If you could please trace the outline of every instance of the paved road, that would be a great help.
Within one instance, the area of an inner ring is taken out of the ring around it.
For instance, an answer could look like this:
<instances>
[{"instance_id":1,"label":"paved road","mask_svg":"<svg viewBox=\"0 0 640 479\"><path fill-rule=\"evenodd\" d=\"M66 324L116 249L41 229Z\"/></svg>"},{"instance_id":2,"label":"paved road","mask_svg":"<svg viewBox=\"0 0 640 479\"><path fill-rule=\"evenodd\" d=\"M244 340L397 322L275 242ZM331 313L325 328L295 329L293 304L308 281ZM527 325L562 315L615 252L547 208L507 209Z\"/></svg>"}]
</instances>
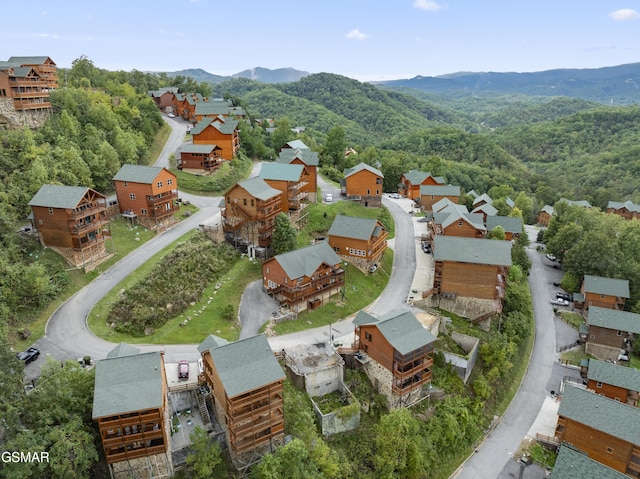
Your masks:
<instances>
[{"instance_id":1,"label":"paved road","mask_svg":"<svg viewBox=\"0 0 640 479\"><path fill-rule=\"evenodd\" d=\"M535 343L528 368L520 388L497 426L477 449L477 453L471 456L454 477L461 479L491 479L499 477L506 463L511 459L539 413L546 395L555 359L555 329L552 307L548 299L552 297L553 281L549 281L547 268L543 264L543 256L536 252L533 245L535 240L536 229L527 225L527 231L532 241L532 245L528 250L528 255L532 262L529 284L532 295L535 319Z\"/></svg>"}]
</instances>

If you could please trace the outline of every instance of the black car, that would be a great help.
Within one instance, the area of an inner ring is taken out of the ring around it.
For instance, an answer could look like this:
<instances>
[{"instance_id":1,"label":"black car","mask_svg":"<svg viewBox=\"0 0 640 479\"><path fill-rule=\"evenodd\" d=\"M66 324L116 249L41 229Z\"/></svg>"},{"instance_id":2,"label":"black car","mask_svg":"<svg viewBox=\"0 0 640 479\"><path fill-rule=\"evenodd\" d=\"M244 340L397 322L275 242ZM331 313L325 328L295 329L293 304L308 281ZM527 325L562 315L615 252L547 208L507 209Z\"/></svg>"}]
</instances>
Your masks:
<instances>
[{"instance_id":1,"label":"black car","mask_svg":"<svg viewBox=\"0 0 640 479\"><path fill-rule=\"evenodd\" d=\"M572 300L572 296L570 294L562 292L557 292L556 295L557 298L563 299L567 301L571 301Z\"/></svg>"},{"instance_id":2,"label":"black car","mask_svg":"<svg viewBox=\"0 0 640 479\"><path fill-rule=\"evenodd\" d=\"M26 364L28 364L33 361L34 361L39 357L40 353L39 349L38 349L34 347L31 347L26 350L17 354L17 358L22 361Z\"/></svg>"},{"instance_id":3,"label":"black car","mask_svg":"<svg viewBox=\"0 0 640 479\"><path fill-rule=\"evenodd\" d=\"M431 253L431 245L427 242L422 242L421 245L423 252L427 253Z\"/></svg>"}]
</instances>

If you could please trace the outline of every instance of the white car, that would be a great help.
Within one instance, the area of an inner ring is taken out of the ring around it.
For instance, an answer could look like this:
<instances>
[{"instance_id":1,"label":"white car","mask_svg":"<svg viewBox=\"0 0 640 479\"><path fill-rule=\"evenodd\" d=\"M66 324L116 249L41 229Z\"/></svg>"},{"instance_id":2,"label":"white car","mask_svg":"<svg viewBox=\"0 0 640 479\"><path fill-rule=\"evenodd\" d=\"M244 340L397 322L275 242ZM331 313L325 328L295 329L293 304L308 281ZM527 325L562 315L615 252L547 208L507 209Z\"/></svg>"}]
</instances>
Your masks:
<instances>
[{"instance_id":1,"label":"white car","mask_svg":"<svg viewBox=\"0 0 640 479\"><path fill-rule=\"evenodd\" d=\"M561 298L555 298L555 299L550 300L551 304L559 306L567 306L569 305L569 301L566 300Z\"/></svg>"},{"instance_id":2,"label":"white car","mask_svg":"<svg viewBox=\"0 0 640 479\"><path fill-rule=\"evenodd\" d=\"M551 261L556 261L557 258L554 255L550 254L546 254L547 259L549 259Z\"/></svg>"},{"instance_id":3,"label":"white car","mask_svg":"<svg viewBox=\"0 0 640 479\"><path fill-rule=\"evenodd\" d=\"M332 202L332 195L333 194L330 193L326 194L325 198L325 202L330 203Z\"/></svg>"},{"instance_id":4,"label":"white car","mask_svg":"<svg viewBox=\"0 0 640 479\"><path fill-rule=\"evenodd\" d=\"M175 118L175 115L173 113L169 113L167 116L170 118Z\"/></svg>"}]
</instances>

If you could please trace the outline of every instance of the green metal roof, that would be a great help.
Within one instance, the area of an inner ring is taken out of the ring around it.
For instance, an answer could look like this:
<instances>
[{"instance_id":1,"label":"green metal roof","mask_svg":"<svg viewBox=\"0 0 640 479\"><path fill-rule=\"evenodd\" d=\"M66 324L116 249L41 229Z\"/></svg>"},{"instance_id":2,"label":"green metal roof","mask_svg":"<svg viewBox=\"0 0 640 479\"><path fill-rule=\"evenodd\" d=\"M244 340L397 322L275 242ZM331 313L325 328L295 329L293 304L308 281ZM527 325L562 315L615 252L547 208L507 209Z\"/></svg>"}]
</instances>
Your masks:
<instances>
[{"instance_id":1,"label":"green metal roof","mask_svg":"<svg viewBox=\"0 0 640 479\"><path fill-rule=\"evenodd\" d=\"M621 366L616 364L590 359L588 370L588 379L601 382L632 391L640 392L640 370L630 367Z\"/></svg>"},{"instance_id":2,"label":"green metal roof","mask_svg":"<svg viewBox=\"0 0 640 479\"><path fill-rule=\"evenodd\" d=\"M342 215L337 215L334 220L327 234L331 236L336 236L361 240L369 240L374 234L375 230L379 220L366 218L353 217Z\"/></svg>"},{"instance_id":3,"label":"green metal roof","mask_svg":"<svg viewBox=\"0 0 640 479\"><path fill-rule=\"evenodd\" d=\"M591 306L588 313L587 323L591 326L595 326L618 331L631 332L629 333L640 334L640 314L606 308Z\"/></svg>"},{"instance_id":4,"label":"green metal roof","mask_svg":"<svg viewBox=\"0 0 640 479\"><path fill-rule=\"evenodd\" d=\"M498 211L492 204L486 203L484 204L479 206L474 209L473 209L471 213L475 213L482 212L486 214L488 215L486 216L495 216L498 212Z\"/></svg>"},{"instance_id":5,"label":"green metal roof","mask_svg":"<svg viewBox=\"0 0 640 479\"><path fill-rule=\"evenodd\" d=\"M351 168L344 169L344 174L345 178L361 171L366 170L382 178L385 178L381 171L365 163L362 162L357 165Z\"/></svg>"},{"instance_id":6,"label":"green metal roof","mask_svg":"<svg viewBox=\"0 0 640 479\"><path fill-rule=\"evenodd\" d=\"M567 385L564 392L558 411L558 415L572 420L637 446L640 445L640 430L637 426L640 422L640 409L636 408L574 386Z\"/></svg>"},{"instance_id":7,"label":"green metal roof","mask_svg":"<svg viewBox=\"0 0 640 479\"><path fill-rule=\"evenodd\" d=\"M269 180L278 180L292 182L299 182L305 165L278 163L263 163L258 177Z\"/></svg>"},{"instance_id":8,"label":"green metal roof","mask_svg":"<svg viewBox=\"0 0 640 479\"><path fill-rule=\"evenodd\" d=\"M109 359L130 356L140 354L140 349L126 343L121 342L113 349L107 353L107 358Z\"/></svg>"},{"instance_id":9,"label":"green metal roof","mask_svg":"<svg viewBox=\"0 0 640 479\"><path fill-rule=\"evenodd\" d=\"M210 333L203 341L203 342L199 344L197 348L200 353L210 350L223 345L230 344L226 339L216 336Z\"/></svg>"},{"instance_id":10,"label":"green metal roof","mask_svg":"<svg viewBox=\"0 0 640 479\"><path fill-rule=\"evenodd\" d=\"M164 168L158 167L138 165L128 164L124 164L113 178L114 181L125 181L134 183L151 184L153 183Z\"/></svg>"},{"instance_id":11,"label":"green metal roof","mask_svg":"<svg viewBox=\"0 0 640 479\"><path fill-rule=\"evenodd\" d=\"M599 276L585 275L583 281L585 293L592 293L625 298L629 298L630 297L628 280L609 278L601 277Z\"/></svg>"},{"instance_id":12,"label":"green metal roof","mask_svg":"<svg viewBox=\"0 0 640 479\"><path fill-rule=\"evenodd\" d=\"M410 311L393 311L377 318L375 318L365 313L374 320L370 322L360 322L359 325L368 324L375 324L385 338L400 354L405 355L409 353L436 341L436 337L425 328L422 325ZM365 321L367 316L361 316L360 321Z\"/></svg>"},{"instance_id":13,"label":"green metal roof","mask_svg":"<svg viewBox=\"0 0 640 479\"><path fill-rule=\"evenodd\" d=\"M8 59L8 62L23 64L36 64L40 65L44 64L48 60L51 58L47 56L13 56Z\"/></svg>"},{"instance_id":14,"label":"green metal roof","mask_svg":"<svg viewBox=\"0 0 640 479\"><path fill-rule=\"evenodd\" d=\"M546 213L552 216L554 215L554 210L553 206L548 205L544 205L541 211Z\"/></svg>"},{"instance_id":15,"label":"green metal roof","mask_svg":"<svg viewBox=\"0 0 640 479\"><path fill-rule=\"evenodd\" d=\"M95 379L93 409L92 415L94 419L153 408L160 408L163 404L163 380L165 372L162 363L160 351L129 356L113 358L97 361L95 368Z\"/></svg>"},{"instance_id":16,"label":"green metal roof","mask_svg":"<svg viewBox=\"0 0 640 479\"><path fill-rule=\"evenodd\" d=\"M256 336L217 347L209 350L212 359L228 398L231 398L285 378L284 372L275 358L272 350L265 336L261 334Z\"/></svg>"},{"instance_id":17,"label":"green metal roof","mask_svg":"<svg viewBox=\"0 0 640 479\"><path fill-rule=\"evenodd\" d=\"M489 215L486 220L486 226L487 230L491 231L497 226L502 226L505 232L510 232L516 234L522 234L523 223L522 218L518 217L501 216L497 216Z\"/></svg>"},{"instance_id":18,"label":"green metal roof","mask_svg":"<svg viewBox=\"0 0 640 479\"><path fill-rule=\"evenodd\" d=\"M420 185L420 195L448 196L460 196L460 186L454 185Z\"/></svg>"},{"instance_id":19,"label":"green metal roof","mask_svg":"<svg viewBox=\"0 0 640 479\"><path fill-rule=\"evenodd\" d=\"M305 165L312 166L319 166L319 160L318 153L313 151L309 149L282 149L279 154L275 161L281 163L290 163L297 158L301 160Z\"/></svg>"},{"instance_id":20,"label":"green metal roof","mask_svg":"<svg viewBox=\"0 0 640 479\"><path fill-rule=\"evenodd\" d=\"M640 212L640 205L635 204L630 201L623 202L619 202L609 201L606 209L610 209L619 210L625 208L631 212Z\"/></svg>"},{"instance_id":21,"label":"green metal roof","mask_svg":"<svg viewBox=\"0 0 640 479\"><path fill-rule=\"evenodd\" d=\"M290 148L284 148L287 149L291 149L308 150L309 148L302 140L296 139L297 140L290 141L285 144Z\"/></svg>"},{"instance_id":22,"label":"green metal roof","mask_svg":"<svg viewBox=\"0 0 640 479\"><path fill-rule=\"evenodd\" d=\"M628 479L629 476L608 467L590 458L585 454L575 450L562 444L553 469L549 477L552 479Z\"/></svg>"},{"instance_id":23,"label":"green metal roof","mask_svg":"<svg viewBox=\"0 0 640 479\"><path fill-rule=\"evenodd\" d=\"M266 200L281 194L280 190L273 188L265 182L263 178L257 177L253 177L238 183L238 185L247 191L251 195L261 200Z\"/></svg>"},{"instance_id":24,"label":"green metal roof","mask_svg":"<svg viewBox=\"0 0 640 479\"><path fill-rule=\"evenodd\" d=\"M180 152L187 153L210 154L216 149L220 149L220 147L216 145L212 144L194 144L190 143L184 145L180 148Z\"/></svg>"},{"instance_id":25,"label":"green metal roof","mask_svg":"<svg viewBox=\"0 0 640 479\"><path fill-rule=\"evenodd\" d=\"M512 266L511 253L511 242L505 241L459 237L436 235L434 239L434 257L436 261L452 261L464 263L492 265L507 266Z\"/></svg>"},{"instance_id":26,"label":"green metal roof","mask_svg":"<svg viewBox=\"0 0 640 479\"><path fill-rule=\"evenodd\" d=\"M197 135L201 133L207 127L213 122L214 118L208 117L204 117L192 128L191 133L193 135Z\"/></svg>"},{"instance_id":27,"label":"green metal roof","mask_svg":"<svg viewBox=\"0 0 640 479\"><path fill-rule=\"evenodd\" d=\"M371 315L363 310L360 310L356 315L353 321L353 325L357 325L368 324L376 323L378 320L377 318Z\"/></svg>"},{"instance_id":28,"label":"green metal roof","mask_svg":"<svg viewBox=\"0 0 640 479\"><path fill-rule=\"evenodd\" d=\"M590 208L593 206L586 200L571 200L564 198L562 198L558 201L563 201L567 203L572 206L578 206L586 208Z\"/></svg>"},{"instance_id":29,"label":"green metal roof","mask_svg":"<svg viewBox=\"0 0 640 479\"><path fill-rule=\"evenodd\" d=\"M212 126L222 133L225 134L231 134L235 131L239 121L229 118L225 118L223 123L219 121L213 121Z\"/></svg>"},{"instance_id":30,"label":"green metal roof","mask_svg":"<svg viewBox=\"0 0 640 479\"><path fill-rule=\"evenodd\" d=\"M413 185L419 185L429 177L432 176L430 172L423 172L415 169L403 174L406 180Z\"/></svg>"},{"instance_id":31,"label":"green metal roof","mask_svg":"<svg viewBox=\"0 0 640 479\"><path fill-rule=\"evenodd\" d=\"M451 200L450 199L445 197L441 199L434 203L433 202L432 208L434 212L438 212L442 211L446 208L452 207L450 206L453 205L457 205L457 203L455 203ZM463 207L465 212L469 212L468 211L464 205L458 205Z\"/></svg>"},{"instance_id":32,"label":"green metal roof","mask_svg":"<svg viewBox=\"0 0 640 479\"><path fill-rule=\"evenodd\" d=\"M69 209L75 209L87 193L90 188L81 186L67 186L44 184L38 191L30 201L28 205L32 206L47 207ZM96 192L103 198L104 196Z\"/></svg>"},{"instance_id":33,"label":"green metal roof","mask_svg":"<svg viewBox=\"0 0 640 479\"><path fill-rule=\"evenodd\" d=\"M229 105L225 102L196 102L195 113L197 115L230 115Z\"/></svg>"},{"instance_id":34,"label":"green metal roof","mask_svg":"<svg viewBox=\"0 0 640 479\"><path fill-rule=\"evenodd\" d=\"M473 206L474 205L482 201L484 201L489 204L491 204L493 203L493 199L487 194L486 193L476 197L473 202Z\"/></svg>"},{"instance_id":35,"label":"green metal roof","mask_svg":"<svg viewBox=\"0 0 640 479\"><path fill-rule=\"evenodd\" d=\"M333 250L326 241L324 241L307 247L281 254L275 256L273 259L279 263L289 278L294 279L300 278L304 276L311 277L323 263L333 267L341 262L340 258Z\"/></svg>"}]
</instances>

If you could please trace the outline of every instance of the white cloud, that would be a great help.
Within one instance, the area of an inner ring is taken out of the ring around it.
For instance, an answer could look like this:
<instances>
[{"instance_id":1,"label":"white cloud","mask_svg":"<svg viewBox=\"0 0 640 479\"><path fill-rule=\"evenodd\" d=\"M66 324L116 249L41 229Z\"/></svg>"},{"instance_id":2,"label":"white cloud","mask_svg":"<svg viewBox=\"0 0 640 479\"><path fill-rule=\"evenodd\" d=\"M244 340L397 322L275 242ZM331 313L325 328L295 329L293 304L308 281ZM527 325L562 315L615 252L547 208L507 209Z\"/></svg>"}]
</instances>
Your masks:
<instances>
[{"instance_id":1,"label":"white cloud","mask_svg":"<svg viewBox=\"0 0 640 479\"><path fill-rule=\"evenodd\" d=\"M632 9L621 9L610 13L609 16L612 20L618 21L635 20L640 18L640 14L636 11Z\"/></svg>"},{"instance_id":2,"label":"white cloud","mask_svg":"<svg viewBox=\"0 0 640 479\"><path fill-rule=\"evenodd\" d=\"M435 1L431 0L415 0L413 4L414 7L421 10L436 12L444 8Z\"/></svg>"},{"instance_id":3,"label":"white cloud","mask_svg":"<svg viewBox=\"0 0 640 479\"><path fill-rule=\"evenodd\" d=\"M353 29L345 35L347 37L345 38L354 39L359 41L363 41L369 38L369 35L359 31L359 29Z\"/></svg>"}]
</instances>

